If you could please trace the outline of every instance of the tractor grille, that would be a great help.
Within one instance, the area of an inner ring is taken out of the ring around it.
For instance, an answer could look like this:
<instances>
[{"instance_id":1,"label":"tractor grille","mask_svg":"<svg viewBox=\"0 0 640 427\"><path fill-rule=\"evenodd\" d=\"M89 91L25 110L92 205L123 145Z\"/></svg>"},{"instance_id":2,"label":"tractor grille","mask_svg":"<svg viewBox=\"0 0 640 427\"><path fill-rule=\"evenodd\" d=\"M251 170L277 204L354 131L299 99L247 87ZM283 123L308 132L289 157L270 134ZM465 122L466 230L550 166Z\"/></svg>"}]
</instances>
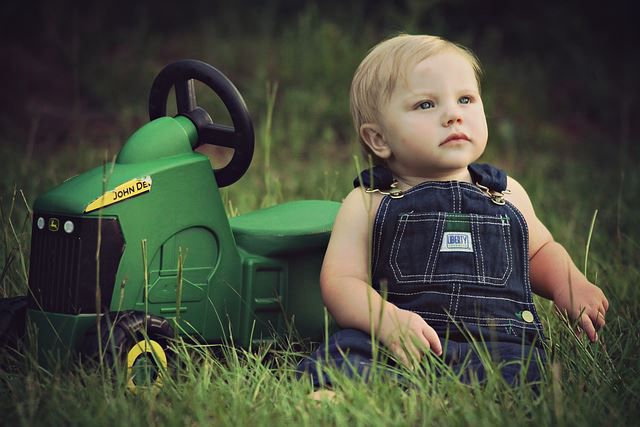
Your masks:
<instances>
[{"instance_id":1,"label":"tractor grille","mask_svg":"<svg viewBox=\"0 0 640 427\"><path fill-rule=\"evenodd\" d=\"M100 304L100 312L107 311L110 307L116 274L124 248L124 240L117 218L103 217L99 227L99 219L95 217L76 217L55 215L35 212L33 218L29 282L30 308L44 311L69 314L96 313L96 281L97 277L96 250L100 233L99 282L101 299Z\"/></svg>"}]
</instances>

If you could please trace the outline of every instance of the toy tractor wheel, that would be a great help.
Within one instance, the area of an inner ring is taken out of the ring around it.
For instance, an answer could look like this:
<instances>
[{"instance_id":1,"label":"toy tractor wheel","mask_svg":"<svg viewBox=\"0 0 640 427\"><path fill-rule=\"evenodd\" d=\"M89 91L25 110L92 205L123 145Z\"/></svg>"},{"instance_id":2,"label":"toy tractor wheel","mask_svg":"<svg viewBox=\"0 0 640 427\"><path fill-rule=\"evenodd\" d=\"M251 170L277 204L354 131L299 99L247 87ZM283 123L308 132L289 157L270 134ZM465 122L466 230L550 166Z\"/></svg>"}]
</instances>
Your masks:
<instances>
[{"instance_id":1,"label":"toy tractor wheel","mask_svg":"<svg viewBox=\"0 0 640 427\"><path fill-rule=\"evenodd\" d=\"M253 156L254 146L254 130L248 110L242 96L230 80L221 72L209 64L196 60L181 60L168 65L157 75L151 87L149 101L149 115L151 120L166 116L168 98L171 88L175 87L176 102L178 115L186 116L194 123L198 132L198 145L206 144L234 149L234 153L228 164L222 168L213 170L219 187L227 186L237 181L249 168ZM228 110L233 127L213 122L209 114L197 105L193 79L202 82L215 92Z\"/></svg>"},{"instance_id":2,"label":"toy tractor wheel","mask_svg":"<svg viewBox=\"0 0 640 427\"><path fill-rule=\"evenodd\" d=\"M114 366L118 364L126 369L127 379L127 387L133 392L143 389L159 389L162 385L163 377L168 371L170 354L169 345L174 336L173 328L166 319L138 312L123 312L104 315L100 321L100 331L98 335L98 325L93 326L85 336L83 354L92 360L99 361L101 356L106 366Z\"/></svg>"}]
</instances>

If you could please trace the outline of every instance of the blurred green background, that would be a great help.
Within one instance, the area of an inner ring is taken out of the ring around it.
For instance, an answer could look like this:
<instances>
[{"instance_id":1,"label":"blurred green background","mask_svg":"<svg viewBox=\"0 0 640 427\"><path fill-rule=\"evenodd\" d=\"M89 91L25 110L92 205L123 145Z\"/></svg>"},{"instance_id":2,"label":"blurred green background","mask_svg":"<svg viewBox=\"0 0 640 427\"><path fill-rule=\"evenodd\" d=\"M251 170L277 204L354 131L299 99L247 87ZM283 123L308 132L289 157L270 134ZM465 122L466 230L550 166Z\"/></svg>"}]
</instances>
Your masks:
<instances>
[{"instance_id":1,"label":"blurred green background","mask_svg":"<svg viewBox=\"0 0 640 427\"><path fill-rule=\"evenodd\" d=\"M22 188L28 204L41 192L65 179L112 158L127 137L147 120L148 92L154 77L166 64L181 58L198 58L219 68L236 84L246 101L256 126L256 156L247 177L224 192L231 215L295 198L328 198L338 200L348 191L354 172L353 155L359 153L348 109L348 91L353 71L366 53L376 42L399 32L436 34L467 46L477 54L484 68L483 97L490 130L489 146L482 160L500 165L526 185L540 215L555 233L580 233L581 246L594 209L602 211L599 225L609 237L638 239L640 228L633 213L640 208L636 195L640 187L636 165L640 159L638 137L632 126L640 117L633 104L640 93L636 16L632 1L436 1L399 0L395 1L297 1L289 0L232 2L189 0L178 3L147 1L78 2L69 0L5 2L0 7L0 55L4 60L0 72L0 162L2 195L6 204ZM228 119L214 96L202 87L198 89L199 100L220 122Z\"/></svg>"},{"instance_id":2,"label":"blurred green background","mask_svg":"<svg viewBox=\"0 0 640 427\"><path fill-rule=\"evenodd\" d=\"M79 2L67 0L6 2L0 7L2 19L0 23L3 90L0 94L2 143L24 144L32 136L40 147L73 142L80 137L98 143L123 138L146 120L146 100L153 77L167 62L188 57L204 60L224 71L241 90L257 123L265 112L265 83L279 82L273 137L284 140L298 154L307 153L318 143L335 143L337 150L352 141L347 93L353 71L370 46L398 31L436 34L472 48L485 67L484 92L487 114L494 129L493 138L503 143L549 148L544 132L558 132L564 148L582 150L604 145L612 151L628 150L623 157L636 154L629 125L639 117L632 104L639 91L636 15L629 0L597 1L416 1L297 1L289 0L234 2L189 0L178 3L150 1Z\"/></svg>"}]
</instances>

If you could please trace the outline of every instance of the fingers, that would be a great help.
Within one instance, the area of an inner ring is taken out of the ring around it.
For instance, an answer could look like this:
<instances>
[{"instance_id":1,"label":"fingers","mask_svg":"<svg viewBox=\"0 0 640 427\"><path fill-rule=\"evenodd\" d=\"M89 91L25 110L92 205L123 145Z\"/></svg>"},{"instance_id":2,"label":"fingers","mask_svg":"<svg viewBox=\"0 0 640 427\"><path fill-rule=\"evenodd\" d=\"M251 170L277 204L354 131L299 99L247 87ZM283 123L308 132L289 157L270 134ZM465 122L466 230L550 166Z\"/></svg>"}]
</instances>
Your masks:
<instances>
[{"instance_id":1,"label":"fingers","mask_svg":"<svg viewBox=\"0 0 640 427\"><path fill-rule=\"evenodd\" d=\"M603 327L605 323L605 317L609 307L609 302L604 294L600 289L600 301L597 305L597 309L595 311L594 316L590 316L595 324L597 329Z\"/></svg>"},{"instance_id":2,"label":"fingers","mask_svg":"<svg viewBox=\"0 0 640 427\"><path fill-rule=\"evenodd\" d=\"M413 368L422 358L430 350L439 356L442 354L442 347L437 333L430 326L426 325L425 327L417 330L410 330L399 336L397 341L388 346L398 361L409 368Z\"/></svg>"},{"instance_id":3,"label":"fingers","mask_svg":"<svg viewBox=\"0 0 640 427\"><path fill-rule=\"evenodd\" d=\"M394 358L403 365L407 367L411 367L410 361L405 352L402 346L398 343L393 344L388 347L391 351Z\"/></svg>"},{"instance_id":4,"label":"fingers","mask_svg":"<svg viewBox=\"0 0 640 427\"><path fill-rule=\"evenodd\" d=\"M435 330L431 327L427 325L422 331L422 335L428 343L428 347L438 356L442 356L442 347L440 339Z\"/></svg>"},{"instance_id":5,"label":"fingers","mask_svg":"<svg viewBox=\"0 0 640 427\"><path fill-rule=\"evenodd\" d=\"M583 314L580 319L579 323L582 328L585 332L591 342L595 342L598 338L597 334L596 329L593 324L591 319L587 314Z\"/></svg>"},{"instance_id":6,"label":"fingers","mask_svg":"<svg viewBox=\"0 0 640 427\"><path fill-rule=\"evenodd\" d=\"M601 290L601 304L598 308L596 315L596 328L599 329L605 326L606 322L605 321L606 312L608 311L609 307L609 303L606 297Z\"/></svg>"},{"instance_id":7,"label":"fingers","mask_svg":"<svg viewBox=\"0 0 640 427\"><path fill-rule=\"evenodd\" d=\"M594 323L596 330L600 330L601 329L606 325L605 316L604 312L599 310L598 310L595 315L595 319L592 319Z\"/></svg>"},{"instance_id":8,"label":"fingers","mask_svg":"<svg viewBox=\"0 0 640 427\"><path fill-rule=\"evenodd\" d=\"M401 342L397 342L391 345L390 348L396 360L409 369L413 369L422 356L421 352L412 344L407 341L406 339Z\"/></svg>"},{"instance_id":9,"label":"fingers","mask_svg":"<svg viewBox=\"0 0 640 427\"><path fill-rule=\"evenodd\" d=\"M606 324L605 316L607 310L605 307L605 299L602 304L595 307L590 307L585 309L580 320L581 326L587 317L592 327L597 331L603 328ZM588 334L590 338L592 336Z\"/></svg>"}]
</instances>

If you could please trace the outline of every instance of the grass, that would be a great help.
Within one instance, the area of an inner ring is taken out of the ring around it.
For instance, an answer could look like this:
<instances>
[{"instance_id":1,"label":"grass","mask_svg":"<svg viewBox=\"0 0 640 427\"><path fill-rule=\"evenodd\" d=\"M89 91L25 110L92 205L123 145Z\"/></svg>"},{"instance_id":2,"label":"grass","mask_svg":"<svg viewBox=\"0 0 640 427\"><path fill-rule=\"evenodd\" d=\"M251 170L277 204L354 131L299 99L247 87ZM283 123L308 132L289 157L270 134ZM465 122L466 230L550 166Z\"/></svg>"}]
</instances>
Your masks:
<instances>
[{"instance_id":1,"label":"grass","mask_svg":"<svg viewBox=\"0 0 640 427\"><path fill-rule=\"evenodd\" d=\"M593 282L602 287L610 302L607 325L596 345L572 334L573 325L558 316L548 300L535 299L549 338L549 363L537 397L526 387L511 389L495 376L484 386L466 386L450 375L434 381L425 371L405 372L411 388L377 377L368 385L336 375L337 402L316 404L304 397L312 390L308 381L297 379L293 371L299 358L311 349L292 342L277 348L244 349L175 343L180 366L166 381L160 393L129 394L122 370L96 369L70 362L58 363L47 369L37 363L33 348L0 349L0 408L3 423L14 425L113 425L125 422L135 425L535 425L633 425L638 421L640 393L640 290L640 226L637 219L640 172L636 169L637 151L630 141L608 147L601 144L603 133L581 134L578 148L565 128L531 109L511 110L529 92L525 82L512 79L500 93L491 79L484 86L491 141L483 160L501 166L518 179L528 190L539 216ZM219 34L204 25L198 32L176 36L165 49L181 50L182 56L199 57L239 76L238 84L252 110L257 139L254 163L243 179L222 191L228 213L232 216L277 203L303 198L340 200L347 192L354 174L353 155L359 151L352 142L346 94L351 71L377 33L365 31L362 41L341 28L321 21L313 10L278 36L259 38L237 37L233 43L213 43ZM141 60L129 60L107 71L96 61L85 66L94 73L114 73L112 87L101 80L94 96L114 97L108 107L119 111L110 131L98 137L75 131L64 145L36 144L34 133L0 137L1 180L0 189L0 298L26 293L30 236L30 207L37 195L67 178L113 158L127 134L143 121L142 105L128 105L127 90L113 90L125 79L141 76L150 81L161 65L160 42L156 40ZM137 57L147 45L141 35L116 55ZM487 75L510 76L509 65L486 64ZM255 60L251 68L242 61L246 56ZM132 75L127 70L140 65L146 66ZM543 67L530 71L540 80ZM135 81L127 82L134 93Z\"/></svg>"},{"instance_id":2,"label":"grass","mask_svg":"<svg viewBox=\"0 0 640 427\"><path fill-rule=\"evenodd\" d=\"M633 419L635 398L628 384L619 381L602 351L585 350L575 345L569 331L558 336L567 339L563 353L555 355L538 397L527 387L509 388L496 376L491 376L485 387L463 385L450 375L435 381L427 374L404 372L411 386L403 387L393 380L374 375L368 385L335 374L339 401L316 404L305 397L310 390L309 384L296 379L293 370L298 354L289 349L274 352L264 347L250 353L236 349L224 348L222 356L214 357L208 348L178 345L182 367L169 378L159 393L141 393L134 395L127 392L124 377L112 371L97 371L80 367L58 367L48 371L40 370L30 362L17 361L20 367L2 376L2 393L12 398L4 401L2 409L7 420L13 420L12 425L69 424L114 425L125 419L133 425L151 424L168 425L314 425L322 424L339 425L591 425L617 425ZM603 371L597 370L588 354L594 356L596 362L604 362Z\"/></svg>"}]
</instances>

